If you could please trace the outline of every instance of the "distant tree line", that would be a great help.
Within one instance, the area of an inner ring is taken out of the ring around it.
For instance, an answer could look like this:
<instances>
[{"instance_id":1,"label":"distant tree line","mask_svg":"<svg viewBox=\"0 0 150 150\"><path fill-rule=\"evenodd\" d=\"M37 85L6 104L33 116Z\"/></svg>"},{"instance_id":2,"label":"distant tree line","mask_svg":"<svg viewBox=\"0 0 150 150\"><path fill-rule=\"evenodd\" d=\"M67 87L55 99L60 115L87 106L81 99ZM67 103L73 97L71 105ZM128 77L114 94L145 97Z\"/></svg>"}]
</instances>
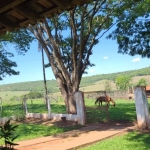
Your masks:
<instances>
[{"instance_id":1,"label":"distant tree line","mask_svg":"<svg viewBox=\"0 0 150 150\"><path fill-rule=\"evenodd\" d=\"M95 75L87 77L83 77L81 81L80 87L84 87L92 85L96 84L94 83L103 80L111 80L115 82L115 81L117 77L123 75L121 76L125 76L127 75L131 78L137 76L150 75L150 67L146 67L141 69L128 71L113 73L109 74L105 74ZM39 92L44 93L44 86L43 81L33 81L31 82L26 82L16 83L10 84L0 85L0 91L34 91L32 92L36 91ZM57 85L56 80L48 80L47 83L48 93L60 92Z\"/></svg>"},{"instance_id":2,"label":"distant tree line","mask_svg":"<svg viewBox=\"0 0 150 150\"><path fill-rule=\"evenodd\" d=\"M32 91L27 94L23 95L19 97L15 96L14 96L9 100L23 100L25 95L26 95L26 98L29 99L34 99L43 98L43 93L42 92Z\"/></svg>"}]
</instances>

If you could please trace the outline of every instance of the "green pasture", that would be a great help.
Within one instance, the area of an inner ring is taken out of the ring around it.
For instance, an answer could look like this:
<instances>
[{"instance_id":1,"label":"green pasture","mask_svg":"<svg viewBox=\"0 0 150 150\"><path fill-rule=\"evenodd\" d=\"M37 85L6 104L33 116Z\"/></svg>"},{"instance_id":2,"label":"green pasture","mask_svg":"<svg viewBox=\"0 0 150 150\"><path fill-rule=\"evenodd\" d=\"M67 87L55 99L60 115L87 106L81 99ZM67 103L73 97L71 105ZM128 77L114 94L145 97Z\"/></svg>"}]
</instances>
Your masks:
<instances>
[{"instance_id":1,"label":"green pasture","mask_svg":"<svg viewBox=\"0 0 150 150\"><path fill-rule=\"evenodd\" d=\"M110 106L109 110L108 108L110 122L111 121L115 121L132 122L136 120L136 116L135 105L134 101L130 100L131 101L127 100L119 99L114 101L116 102L116 107ZM103 122L107 121L106 111L100 110L99 109L98 104L96 105L94 104L95 100L91 99L85 99L85 103L86 109L87 123L90 123ZM15 100L11 101L3 101L2 106L2 111L0 111L0 116L3 117L9 117L13 115L19 116L20 115L24 116L24 110L22 106L22 102L18 100ZM43 99L38 99L34 100L27 100L27 104L28 112L31 113L47 113L48 111L46 107L46 105ZM66 113L66 109L64 104L61 99L57 102L53 101L51 103L51 109L52 113ZM95 109L91 109L91 107L93 108Z\"/></svg>"},{"instance_id":2,"label":"green pasture","mask_svg":"<svg viewBox=\"0 0 150 150\"><path fill-rule=\"evenodd\" d=\"M8 117L13 116L13 115L18 117L26 115L25 114L25 112L22 105L22 101L18 100L15 100L11 101L3 101L2 104L2 111L0 108L0 117ZM43 99L37 99L29 100L28 98L27 103L27 108L29 113L47 113L48 111L45 103ZM66 113L66 111L65 107L62 103L62 99L61 101L60 99L58 103L54 101L52 101L51 106L51 112L54 113Z\"/></svg>"},{"instance_id":3,"label":"green pasture","mask_svg":"<svg viewBox=\"0 0 150 150\"><path fill-rule=\"evenodd\" d=\"M0 93L0 97L1 97L3 101L9 101L13 96L20 97L22 95L24 95L30 92L28 91L1 91Z\"/></svg>"},{"instance_id":4,"label":"green pasture","mask_svg":"<svg viewBox=\"0 0 150 150\"><path fill-rule=\"evenodd\" d=\"M128 122L132 122L136 120L136 114L135 105L134 101L125 100L121 99L117 99L116 101L115 99L116 105L116 107L112 106L110 106L108 110L109 114L109 117L110 121ZM107 121L106 111L100 110L94 110L92 109L90 110L91 107L97 108L98 107L98 103L95 107L94 102L96 101L92 99L86 99L85 102L86 107L87 111L86 110L87 116L87 123L103 122Z\"/></svg>"},{"instance_id":5,"label":"green pasture","mask_svg":"<svg viewBox=\"0 0 150 150\"><path fill-rule=\"evenodd\" d=\"M31 139L43 136L46 136L53 135L78 128L81 128L82 126L77 125L69 127L59 127L55 125L49 126L44 125L40 124L24 124L20 123L17 129L16 135L17 133L20 137L16 140L19 141L27 139ZM111 106L109 109L109 113L110 121L113 122L117 122L132 122L136 120L136 114L134 101L124 100L119 99L115 101L116 103L116 107ZM95 109L91 110L90 107L95 108L99 105L95 106L94 102L96 102L92 99L85 99L87 122L87 124L100 122L104 122L107 120L105 112ZM18 104L13 101L10 102L12 103L3 103L3 115L8 116L6 117L12 116L13 113L24 114L21 103L19 101ZM31 112L42 113L47 112L47 110L44 102L41 98L36 100L27 100L28 111ZM66 113L65 105L61 102L63 101L61 100L57 102L52 101L51 106L52 113Z\"/></svg>"},{"instance_id":6,"label":"green pasture","mask_svg":"<svg viewBox=\"0 0 150 150\"><path fill-rule=\"evenodd\" d=\"M127 134L121 136L113 137L110 139L109 139L96 143L97 144L93 144L84 148L79 149L81 150L100 150L98 149L105 150L146 150L150 149L150 144L149 140L150 138L150 134L142 133L134 131L135 132L131 132Z\"/></svg>"}]
</instances>

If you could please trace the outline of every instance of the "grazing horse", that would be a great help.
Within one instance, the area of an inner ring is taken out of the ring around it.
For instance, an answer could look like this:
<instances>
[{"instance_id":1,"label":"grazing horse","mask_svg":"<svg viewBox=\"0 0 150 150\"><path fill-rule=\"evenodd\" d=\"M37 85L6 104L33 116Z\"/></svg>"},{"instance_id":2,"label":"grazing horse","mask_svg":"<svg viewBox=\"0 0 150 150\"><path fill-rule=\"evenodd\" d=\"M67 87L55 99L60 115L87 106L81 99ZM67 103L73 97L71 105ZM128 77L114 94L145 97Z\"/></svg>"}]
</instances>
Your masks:
<instances>
[{"instance_id":1,"label":"grazing horse","mask_svg":"<svg viewBox=\"0 0 150 150\"><path fill-rule=\"evenodd\" d=\"M108 106L109 104L110 106L110 101L111 103L112 101L114 108L116 104L112 98L106 95L107 96L100 96L96 99L95 104L95 106L97 102L98 103L99 101L99 108L100 106L100 102L101 104L102 107L102 102L106 102Z\"/></svg>"}]
</instances>

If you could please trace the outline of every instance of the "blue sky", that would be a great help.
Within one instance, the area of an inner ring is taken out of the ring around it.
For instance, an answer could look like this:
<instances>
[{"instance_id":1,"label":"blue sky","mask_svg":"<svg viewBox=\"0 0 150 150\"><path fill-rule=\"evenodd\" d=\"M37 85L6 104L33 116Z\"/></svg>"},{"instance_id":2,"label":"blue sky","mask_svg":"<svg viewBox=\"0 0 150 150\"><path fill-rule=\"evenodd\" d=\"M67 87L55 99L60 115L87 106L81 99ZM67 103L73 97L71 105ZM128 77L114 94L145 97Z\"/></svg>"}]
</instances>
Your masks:
<instances>
[{"instance_id":1,"label":"blue sky","mask_svg":"<svg viewBox=\"0 0 150 150\"><path fill-rule=\"evenodd\" d=\"M120 54L117 53L118 49L118 44L117 46L116 41L108 40L104 36L100 41L98 45L96 45L93 49L93 54L90 59L93 64L94 62L95 66L93 67L88 69L88 74L83 76L89 76L99 74L104 74L118 72L130 70L138 69L150 66L150 59L145 58L141 58L141 56L137 55L132 57L132 56ZM37 42L33 42L29 51L23 56L16 53L14 57L12 58L11 59L17 62L18 67L14 69L20 72L20 75L14 76L6 76L1 82L0 80L0 84L4 84L20 82L31 81L43 80L42 63L42 59L41 52L38 51L38 46ZM46 71L46 76L47 80L55 79L51 70L51 68L47 68ZM9 45L8 49L13 50L13 54L15 51L12 45ZM47 59L45 55L45 63L47 63Z\"/></svg>"}]
</instances>

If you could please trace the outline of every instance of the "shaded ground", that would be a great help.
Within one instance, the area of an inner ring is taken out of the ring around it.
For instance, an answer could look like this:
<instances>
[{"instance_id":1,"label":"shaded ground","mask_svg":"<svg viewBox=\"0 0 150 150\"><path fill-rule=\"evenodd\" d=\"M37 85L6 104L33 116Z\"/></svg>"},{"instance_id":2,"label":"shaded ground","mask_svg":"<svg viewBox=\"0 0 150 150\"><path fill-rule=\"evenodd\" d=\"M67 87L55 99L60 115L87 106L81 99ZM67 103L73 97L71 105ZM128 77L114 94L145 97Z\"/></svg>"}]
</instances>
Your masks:
<instances>
[{"instance_id":1,"label":"shaded ground","mask_svg":"<svg viewBox=\"0 0 150 150\"><path fill-rule=\"evenodd\" d=\"M65 121L59 120L61 121L51 120L43 120L36 118L25 118L27 119L17 122L20 123L25 123L40 124L50 126L55 125L59 127L68 127L76 125L78 125L78 123L74 121Z\"/></svg>"},{"instance_id":2,"label":"shaded ground","mask_svg":"<svg viewBox=\"0 0 150 150\"><path fill-rule=\"evenodd\" d=\"M127 133L127 131L130 131L127 127L131 127L132 131L133 129L135 126L135 124L134 123L124 122L112 122L108 123L100 123L88 124L80 129L62 133L57 135L53 136L44 137L31 140L24 141L18 142L19 146L14 147L18 150L26 149L27 150L45 150L58 149L62 150L71 149L75 147L79 147L87 145L98 141L101 140L112 137L113 136ZM27 119L22 121L23 123L27 123L42 124L50 126L55 124L56 125L60 127L68 126L69 127L77 124L77 122L67 121L65 122L61 121L47 120L31 119Z\"/></svg>"}]
</instances>

